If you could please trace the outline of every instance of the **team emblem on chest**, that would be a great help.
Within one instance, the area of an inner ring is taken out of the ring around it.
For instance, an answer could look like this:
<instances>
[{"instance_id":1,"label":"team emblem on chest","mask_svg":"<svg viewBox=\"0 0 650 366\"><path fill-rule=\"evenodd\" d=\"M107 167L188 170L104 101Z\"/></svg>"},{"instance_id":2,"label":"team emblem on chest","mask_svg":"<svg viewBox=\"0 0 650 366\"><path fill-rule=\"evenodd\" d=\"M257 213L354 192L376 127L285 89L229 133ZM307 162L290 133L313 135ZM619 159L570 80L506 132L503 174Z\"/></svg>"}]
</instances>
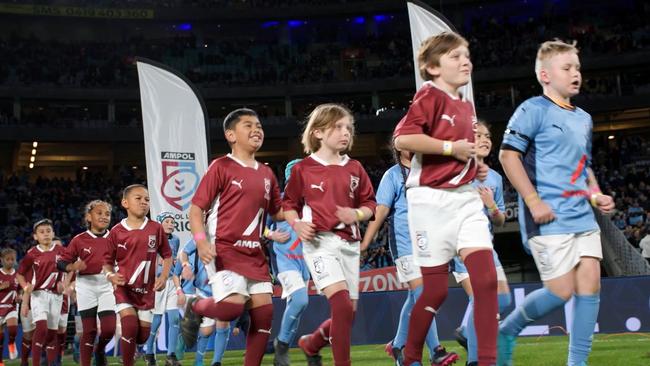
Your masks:
<instances>
[{"instance_id":1,"label":"team emblem on chest","mask_svg":"<svg viewBox=\"0 0 650 366\"><path fill-rule=\"evenodd\" d=\"M264 185L265 193L264 197L266 200L270 200L270 194L271 184L271 180L268 178L264 178Z\"/></svg>"},{"instance_id":2,"label":"team emblem on chest","mask_svg":"<svg viewBox=\"0 0 650 366\"><path fill-rule=\"evenodd\" d=\"M149 235L148 238L148 247L153 249L154 248L156 247L157 241L156 235Z\"/></svg>"},{"instance_id":3,"label":"team emblem on chest","mask_svg":"<svg viewBox=\"0 0 650 366\"><path fill-rule=\"evenodd\" d=\"M354 192L355 192L359 185L359 177L353 176L351 174L350 179L350 191L349 196L350 198L354 198Z\"/></svg>"}]
</instances>

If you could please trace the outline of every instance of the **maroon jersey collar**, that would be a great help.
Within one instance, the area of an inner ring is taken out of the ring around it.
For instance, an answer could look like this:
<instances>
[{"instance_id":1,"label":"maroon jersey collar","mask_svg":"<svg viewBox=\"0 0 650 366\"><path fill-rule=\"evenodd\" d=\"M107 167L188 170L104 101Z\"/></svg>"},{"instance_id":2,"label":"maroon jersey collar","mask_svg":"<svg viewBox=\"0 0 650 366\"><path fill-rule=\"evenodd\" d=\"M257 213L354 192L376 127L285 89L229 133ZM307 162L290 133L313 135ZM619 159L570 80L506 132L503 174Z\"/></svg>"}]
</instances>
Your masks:
<instances>
[{"instance_id":1,"label":"maroon jersey collar","mask_svg":"<svg viewBox=\"0 0 650 366\"><path fill-rule=\"evenodd\" d=\"M246 165L246 164L229 153L228 155L227 153L227 157L231 159L240 165L246 168L251 168L257 170L259 166L259 164L256 160L255 162L255 166L254 167L250 167Z\"/></svg>"},{"instance_id":2,"label":"maroon jersey collar","mask_svg":"<svg viewBox=\"0 0 650 366\"><path fill-rule=\"evenodd\" d=\"M56 245L52 244L51 245L49 249L50 250L45 250L41 249L40 244L37 244L36 247L37 250L41 252L49 252L53 250Z\"/></svg>"},{"instance_id":3,"label":"maroon jersey collar","mask_svg":"<svg viewBox=\"0 0 650 366\"><path fill-rule=\"evenodd\" d=\"M323 160L316 155L312 153L310 156L312 159L320 164L325 166L334 165L344 166L348 163L350 159L348 155L343 155L341 158L340 162L337 164L330 164L327 162Z\"/></svg>"},{"instance_id":4,"label":"maroon jersey collar","mask_svg":"<svg viewBox=\"0 0 650 366\"><path fill-rule=\"evenodd\" d=\"M91 230L87 230L86 233L94 239L96 239L98 236L94 234ZM110 230L107 229L104 235L102 235L102 238L107 238L109 234ZM146 220L145 223L146 225Z\"/></svg>"},{"instance_id":5,"label":"maroon jersey collar","mask_svg":"<svg viewBox=\"0 0 650 366\"><path fill-rule=\"evenodd\" d=\"M136 230L131 228L127 225L126 218L120 222L123 227L129 231ZM147 224L149 220L145 215L145 219L143 223L137 230L142 230Z\"/></svg>"}]
</instances>

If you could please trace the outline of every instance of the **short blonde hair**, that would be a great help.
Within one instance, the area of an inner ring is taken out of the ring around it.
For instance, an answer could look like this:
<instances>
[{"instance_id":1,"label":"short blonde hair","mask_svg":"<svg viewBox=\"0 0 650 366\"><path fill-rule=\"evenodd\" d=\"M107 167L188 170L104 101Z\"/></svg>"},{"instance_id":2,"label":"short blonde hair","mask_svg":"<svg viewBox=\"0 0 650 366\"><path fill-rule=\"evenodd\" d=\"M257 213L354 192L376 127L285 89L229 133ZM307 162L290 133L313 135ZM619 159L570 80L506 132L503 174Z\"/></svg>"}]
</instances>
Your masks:
<instances>
[{"instance_id":1,"label":"short blonde hair","mask_svg":"<svg viewBox=\"0 0 650 366\"><path fill-rule=\"evenodd\" d=\"M352 148L354 135L354 119L352 113L344 105L329 103L331 104L322 104L316 107L309 115L304 132L303 132L301 141L304 147L304 152L308 154L318 151L321 146L321 141L314 135L314 131L319 130L323 131L335 126L336 122L345 117L349 117L352 127L350 142L348 146L348 151Z\"/></svg>"},{"instance_id":2,"label":"short blonde hair","mask_svg":"<svg viewBox=\"0 0 650 366\"><path fill-rule=\"evenodd\" d=\"M425 80L432 80L432 76L427 72L426 68L440 66L440 57L454 49L462 45L467 47L470 45L465 38L458 34L453 32L443 32L437 35L432 36L423 41L418 51L417 58L420 76Z\"/></svg>"},{"instance_id":3,"label":"short blonde hair","mask_svg":"<svg viewBox=\"0 0 650 366\"><path fill-rule=\"evenodd\" d=\"M538 49L535 64L535 72L538 82L542 84L540 76L541 71L542 67L542 62L551 58L556 55L564 53L574 52L577 54L580 52L576 46L576 40L571 43L567 43L561 40L556 38L556 39L542 43Z\"/></svg>"}]
</instances>

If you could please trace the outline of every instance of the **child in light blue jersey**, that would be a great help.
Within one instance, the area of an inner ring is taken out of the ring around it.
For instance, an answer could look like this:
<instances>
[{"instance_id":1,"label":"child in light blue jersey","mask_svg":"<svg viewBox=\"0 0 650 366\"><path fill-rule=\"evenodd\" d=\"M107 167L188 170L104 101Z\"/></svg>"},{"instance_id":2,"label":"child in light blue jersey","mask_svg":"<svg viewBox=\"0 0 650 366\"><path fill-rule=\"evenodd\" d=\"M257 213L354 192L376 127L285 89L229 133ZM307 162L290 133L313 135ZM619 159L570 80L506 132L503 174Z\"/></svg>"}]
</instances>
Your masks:
<instances>
[{"instance_id":1,"label":"child in light blue jersey","mask_svg":"<svg viewBox=\"0 0 650 366\"><path fill-rule=\"evenodd\" d=\"M469 274L460 256L455 256L451 266L455 279L463 288L469 297L469 313L467 317L467 325L456 329L456 338L467 350L467 366L478 365L478 355L476 333L474 325L473 291L469 279ZM487 177L484 181L476 180L472 184L478 191L484 205L484 212L488 218L491 231L494 226L502 226L505 222L505 208L503 196L503 183L501 175L494 170L490 168ZM476 152L476 159L481 163L490 154L492 146L491 135L489 127L485 121L479 120L477 126L475 134ZM493 250L493 257L497 273L499 313L503 313L511 302L511 295L506 276L496 251Z\"/></svg>"},{"instance_id":2,"label":"child in light blue jersey","mask_svg":"<svg viewBox=\"0 0 650 366\"><path fill-rule=\"evenodd\" d=\"M286 221L272 224L272 230L290 234L284 242L273 241L274 260L272 264L272 270L283 287L282 298L288 300L282 318L280 330L274 342L275 355L274 360L274 366L290 366L290 360L288 350L295 337L300 319L308 304L308 293L306 285L310 277L309 269L304 261L301 243L297 235ZM288 182L291 172L291 168L303 159L296 159L289 162L285 169L285 181Z\"/></svg>"},{"instance_id":3,"label":"child in light blue jersey","mask_svg":"<svg viewBox=\"0 0 650 366\"><path fill-rule=\"evenodd\" d=\"M500 160L510 181L519 193L519 219L523 242L528 244L545 287L528 294L522 304L500 324L498 354L498 365L511 365L516 337L526 325L563 306L565 302L574 297L573 310L574 318L569 330L570 336L568 366L587 365L600 303L600 262L602 255L599 229L591 206L605 213L610 213L614 207L613 199L601 192L591 167L591 150L592 120L588 113L570 104L570 98L578 94L581 83L580 64L577 47L557 40L543 43L538 50L535 68L537 78L543 88L543 95L529 99L519 106L508 123L501 149Z\"/></svg>"},{"instance_id":4,"label":"child in light blue jersey","mask_svg":"<svg viewBox=\"0 0 650 366\"><path fill-rule=\"evenodd\" d=\"M375 213L375 219L369 222L360 247L362 251L366 251L386 219L388 219L389 228L388 239L390 250L395 262L399 281L408 284L409 288L406 299L402 308L395 338L386 345L385 350L400 366L402 361L402 350L405 345L408 332L409 318L413 306L421 294L423 289L422 276L419 268L413 261L411 240L409 236L405 187L405 180L408 175L410 166L410 158L408 152L399 152L393 147L394 158L396 163L384 173L376 194L377 207ZM453 352L448 353L439 341L436 322L434 317L425 340L434 366L451 364L458 359L458 355Z\"/></svg>"},{"instance_id":5,"label":"child in light blue jersey","mask_svg":"<svg viewBox=\"0 0 650 366\"><path fill-rule=\"evenodd\" d=\"M175 221L173 213L169 212L162 212L157 216L156 220L160 223L168 236L168 240L172 255L173 262L171 271L164 289L156 292L154 314L149 338L146 343L146 353L145 357L148 366L156 366L155 354L156 348L155 346L157 334L162 322L163 315L166 314L168 323L167 334L167 357L165 362L165 366L180 366L175 353L179 334L180 314L178 308L178 295L181 291L180 280L173 272L180 243L179 238L173 234L175 226ZM159 262L156 271L156 276L159 276L162 269L162 262Z\"/></svg>"}]
</instances>

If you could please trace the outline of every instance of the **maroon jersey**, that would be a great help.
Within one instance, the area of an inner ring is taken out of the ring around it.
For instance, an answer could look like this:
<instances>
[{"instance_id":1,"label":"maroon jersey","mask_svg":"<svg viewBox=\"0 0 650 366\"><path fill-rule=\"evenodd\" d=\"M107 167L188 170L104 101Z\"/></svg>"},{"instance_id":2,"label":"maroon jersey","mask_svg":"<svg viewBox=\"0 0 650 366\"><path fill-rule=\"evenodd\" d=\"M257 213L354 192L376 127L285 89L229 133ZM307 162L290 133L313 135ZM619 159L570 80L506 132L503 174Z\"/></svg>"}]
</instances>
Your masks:
<instances>
[{"instance_id":1,"label":"maroon jersey","mask_svg":"<svg viewBox=\"0 0 650 366\"><path fill-rule=\"evenodd\" d=\"M160 224L146 219L140 228L129 228L125 219L113 227L108 236L108 246L104 262L116 268L116 272L122 275L126 281L125 285L116 287L114 291L117 304L124 303L131 304L135 309L148 310L154 307L154 290L156 259L158 254L165 259L171 257L171 250L168 243L167 236Z\"/></svg>"},{"instance_id":2,"label":"maroon jersey","mask_svg":"<svg viewBox=\"0 0 650 366\"><path fill-rule=\"evenodd\" d=\"M10 272L5 272L4 268L0 268L0 284L8 284L8 286L0 291L0 317L4 317L10 312L16 310L16 305L17 291L19 287L16 277L16 270L12 268Z\"/></svg>"},{"instance_id":3,"label":"maroon jersey","mask_svg":"<svg viewBox=\"0 0 650 366\"><path fill-rule=\"evenodd\" d=\"M270 281L268 264L260 240L263 234L267 213L274 215L280 210L281 202L277 181L271 169L265 165L256 162L256 167L248 167L229 154L213 161L202 179L192 200L193 204L210 213L207 224L208 233L215 236L217 256L215 262L217 270L229 270L251 279L259 281Z\"/></svg>"},{"instance_id":4,"label":"maroon jersey","mask_svg":"<svg viewBox=\"0 0 650 366\"><path fill-rule=\"evenodd\" d=\"M61 257L61 261L70 264L80 259L84 261L87 268L79 272L80 275L89 275L100 274L105 260L105 256L108 245L108 240L109 230L102 236L97 236L89 230L75 236L65 250Z\"/></svg>"},{"instance_id":5,"label":"maroon jersey","mask_svg":"<svg viewBox=\"0 0 650 366\"><path fill-rule=\"evenodd\" d=\"M61 274L56 267L56 263L65 249L61 246L57 245L52 245L48 250L44 250L38 245L28 250L25 256L21 261L18 269L18 273L25 277L28 282L29 280L30 269L33 273L32 282L34 291L41 290L48 290L53 292L57 292L57 286Z\"/></svg>"},{"instance_id":6,"label":"maroon jersey","mask_svg":"<svg viewBox=\"0 0 650 366\"><path fill-rule=\"evenodd\" d=\"M473 143L477 120L471 103L454 97L438 88L431 82L427 82L416 92L409 110L395 128L394 138L402 135L423 134L441 140L455 141L465 139ZM408 178L406 183L406 187L425 186L436 188L454 188L470 182L476 177L476 164L475 159L470 159L468 163L464 163L450 156L436 155L414 154Z\"/></svg>"},{"instance_id":7,"label":"maroon jersey","mask_svg":"<svg viewBox=\"0 0 650 366\"><path fill-rule=\"evenodd\" d=\"M332 232L338 235L343 239L349 241L359 241L361 237L358 224L345 225L338 220L335 215L338 206L355 208L366 207L374 212L376 207L374 191L370 180L365 170L359 162L350 158L346 155L339 164L328 164L313 154L295 165L292 169L289 181L284 193L283 205L284 211L293 210L297 211L303 220L313 222L316 232Z\"/></svg>"}]
</instances>

